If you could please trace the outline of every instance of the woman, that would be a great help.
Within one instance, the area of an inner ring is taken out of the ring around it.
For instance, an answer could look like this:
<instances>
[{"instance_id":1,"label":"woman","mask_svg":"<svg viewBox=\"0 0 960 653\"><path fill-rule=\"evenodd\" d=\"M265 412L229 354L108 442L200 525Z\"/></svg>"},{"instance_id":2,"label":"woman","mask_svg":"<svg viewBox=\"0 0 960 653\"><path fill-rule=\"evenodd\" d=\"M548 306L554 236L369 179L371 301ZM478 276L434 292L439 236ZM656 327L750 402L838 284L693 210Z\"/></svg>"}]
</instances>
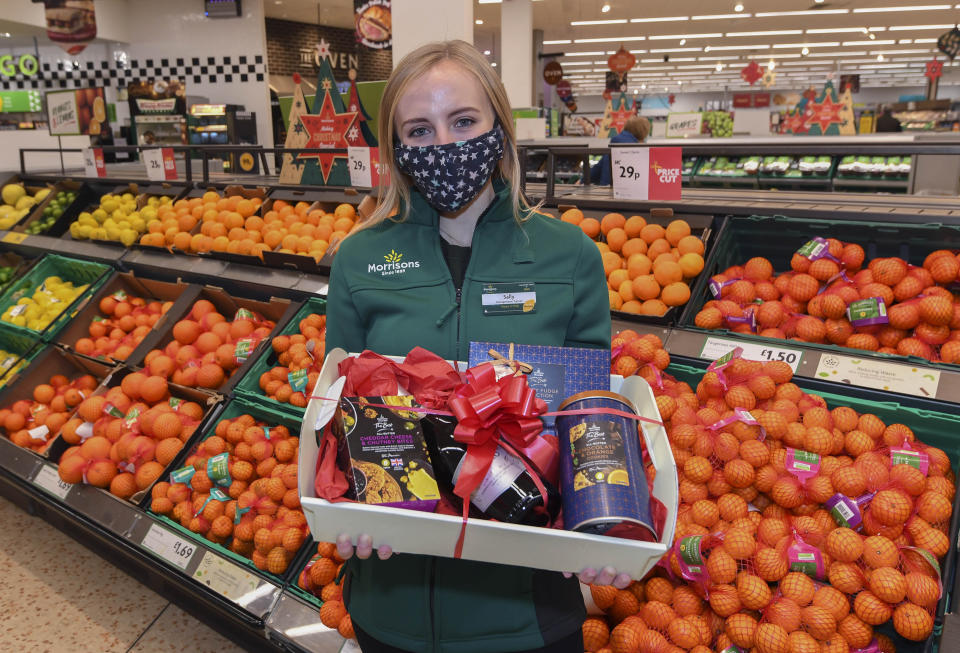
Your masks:
<instances>
[{"instance_id":1,"label":"woman","mask_svg":"<svg viewBox=\"0 0 960 653\"><path fill-rule=\"evenodd\" d=\"M344 241L335 257L328 296L326 344L353 352L369 349L384 354L404 355L417 345L448 359L466 360L470 341L513 342L576 347L610 347L610 318L601 258L595 245L576 227L533 212L519 193L519 171L510 106L502 83L480 53L463 40L425 45L404 57L388 80L381 103L379 137L392 182L381 198L381 204L362 229ZM363 652L505 653L512 651L582 652L583 603L577 581L559 573L445 558L392 553L384 542L373 557L370 536L360 535L355 555L349 535L341 535L337 542L340 555L348 559L345 597ZM535 311L516 314L484 314L484 285L532 282L536 296ZM605 568L599 576L590 569L580 577L624 586L630 579Z\"/></svg>"},{"instance_id":2,"label":"woman","mask_svg":"<svg viewBox=\"0 0 960 653\"><path fill-rule=\"evenodd\" d=\"M651 126L647 118L635 116L626 121L622 132L613 137L609 143L618 144L643 143L649 134ZM604 154L598 163L593 166L590 171L590 182L597 185L608 185L612 184L611 159L610 154Z\"/></svg>"}]
</instances>

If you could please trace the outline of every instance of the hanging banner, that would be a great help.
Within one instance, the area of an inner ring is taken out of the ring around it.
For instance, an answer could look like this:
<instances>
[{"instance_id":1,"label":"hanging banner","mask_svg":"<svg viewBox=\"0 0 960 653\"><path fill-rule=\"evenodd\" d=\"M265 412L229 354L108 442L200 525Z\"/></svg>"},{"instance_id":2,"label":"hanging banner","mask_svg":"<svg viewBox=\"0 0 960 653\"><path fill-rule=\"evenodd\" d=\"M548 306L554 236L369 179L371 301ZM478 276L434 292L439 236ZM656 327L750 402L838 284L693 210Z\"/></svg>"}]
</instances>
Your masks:
<instances>
[{"instance_id":1,"label":"hanging banner","mask_svg":"<svg viewBox=\"0 0 960 653\"><path fill-rule=\"evenodd\" d=\"M103 88L88 88L65 91L47 92L47 103L48 127L50 135L85 135L98 136L109 129Z\"/></svg>"},{"instance_id":2,"label":"hanging banner","mask_svg":"<svg viewBox=\"0 0 960 653\"><path fill-rule=\"evenodd\" d=\"M83 51L90 42L96 37L97 33L94 4L94 0L44 0L47 35L50 40L57 44L69 54L76 55Z\"/></svg>"},{"instance_id":3,"label":"hanging banner","mask_svg":"<svg viewBox=\"0 0 960 653\"><path fill-rule=\"evenodd\" d=\"M545 65L543 72L544 81L551 86L556 86L559 81L563 78L563 70L560 63L556 61L551 61Z\"/></svg>"},{"instance_id":4,"label":"hanging banner","mask_svg":"<svg viewBox=\"0 0 960 653\"><path fill-rule=\"evenodd\" d=\"M369 48L376 49L390 49L392 45L392 29L391 0L354 0L356 36L358 42Z\"/></svg>"}]
</instances>

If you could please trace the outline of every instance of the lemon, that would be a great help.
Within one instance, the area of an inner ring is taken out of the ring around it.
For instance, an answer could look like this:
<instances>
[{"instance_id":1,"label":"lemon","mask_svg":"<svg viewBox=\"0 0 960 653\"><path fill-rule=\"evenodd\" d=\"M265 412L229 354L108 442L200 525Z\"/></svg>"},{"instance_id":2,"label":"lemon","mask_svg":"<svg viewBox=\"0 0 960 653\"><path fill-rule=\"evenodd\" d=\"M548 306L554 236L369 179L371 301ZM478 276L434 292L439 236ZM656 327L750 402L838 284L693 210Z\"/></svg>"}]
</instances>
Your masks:
<instances>
[{"instance_id":1,"label":"lemon","mask_svg":"<svg viewBox=\"0 0 960 653\"><path fill-rule=\"evenodd\" d=\"M147 201L147 206L152 207L159 205L160 201L157 197L153 196L154 197L149 197Z\"/></svg>"},{"instance_id":2,"label":"lemon","mask_svg":"<svg viewBox=\"0 0 960 653\"><path fill-rule=\"evenodd\" d=\"M102 208L98 208L92 212L92 217L99 223L101 223L107 219L108 215Z\"/></svg>"},{"instance_id":3,"label":"lemon","mask_svg":"<svg viewBox=\"0 0 960 653\"><path fill-rule=\"evenodd\" d=\"M139 211L141 217L149 222L157 218L157 210L152 206L147 206Z\"/></svg>"},{"instance_id":4,"label":"lemon","mask_svg":"<svg viewBox=\"0 0 960 653\"><path fill-rule=\"evenodd\" d=\"M50 188L44 188L34 193L34 199L38 202L40 202L48 196L50 192Z\"/></svg>"},{"instance_id":5,"label":"lemon","mask_svg":"<svg viewBox=\"0 0 960 653\"><path fill-rule=\"evenodd\" d=\"M122 200L129 202L134 202L136 198L132 194L128 192L129 193L124 193L121 197Z\"/></svg>"},{"instance_id":6,"label":"lemon","mask_svg":"<svg viewBox=\"0 0 960 653\"><path fill-rule=\"evenodd\" d=\"M162 196L160 199L160 205L164 205L172 203L172 198L168 196Z\"/></svg>"},{"instance_id":7,"label":"lemon","mask_svg":"<svg viewBox=\"0 0 960 653\"><path fill-rule=\"evenodd\" d=\"M92 226L85 224L79 226L78 230L78 237L81 239L89 239L92 231Z\"/></svg>"},{"instance_id":8,"label":"lemon","mask_svg":"<svg viewBox=\"0 0 960 653\"><path fill-rule=\"evenodd\" d=\"M4 217L0 219L0 230L5 230L11 228L17 221L20 217Z\"/></svg>"},{"instance_id":9,"label":"lemon","mask_svg":"<svg viewBox=\"0 0 960 653\"><path fill-rule=\"evenodd\" d=\"M69 229L70 235L75 239L81 239L82 237L80 233L81 226L79 222L75 222L70 224Z\"/></svg>"},{"instance_id":10,"label":"lemon","mask_svg":"<svg viewBox=\"0 0 960 653\"><path fill-rule=\"evenodd\" d=\"M127 212L123 208L119 208L109 215L116 221L118 221L126 218Z\"/></svg>"},{"instance_id":11,"label":"lemon","mask_svg":"<svg viewBox=\"0 0 960 653\"><path fill-rule=\"evenodd\" d=\"M137 241L138 236L138 232L133 229L123 229L120 235L120 240L125 246L129 247Z\"/></svg>"},{"instance_id":12,"label":"lemon","mask_svg":"<svg viewBox=\"0 0 960 653\"><path fill-rule=\"evenodd\" d=\"M115 199L111 197L108 199L102 199L101 202L100 207L105 213L110 214L117 210L120 206L120 202Z\"/></svg>"},{"instance_id":13,"label":"lemon","mask_svg":"<svg viewBox=\"0 0 960 653\"><path fill-rule=\"evenodd\" d=\"M91 238L102 240L105 240L107 237L105 228L100 227L92 230L91 234Z\"/></svg>"},{"instance_id":14,"label":"lemon","mask_svg":"<svg viewBox=\"0 0 960 653\"><path fill-rule=\"evenodd\" d=\"M23 196L16 202L15 207L18 210L28 209L33 206L37 204L37 200L30 196Z\"/></svg>"},{"instance_id":15,"label":"lemon","mask_svg":"<svg viewBox=\"0 0 960 653\"><path fill-rule=\"evenodd\" d=\"M4 204L5 205L0 205L0 218L5 217L10 214L15 210L13 206Z\"/></svg>"},{"instance_id":16,"label":"lemon","mask_svg":"<svg viewBox=\"0 0 960 653\"><path fill-rule=\"evenodd\" d=\"M92 228L96 228L98 225L97 221L88 214L86 217L81 217L76 221L82 226Z\"/></svg>"},{"instance_id":17,"label":"lemon","mask_svg":"<svg viewBox=\"0 0 960 653\"><path fill-rule=\"evenodd\" d=\"M139 233L143 233L146 229L146 225L145 221L141 218L137 217L138 218L130 218L130 227L134 230Z\"/></svg>"},{"instance_id":18,"label":"lemon","mask_svg":"<svg viewBox=\"0 0 960 653\"><path fill-rule=\"evenodd\" d=\"M19 184L6 184L0 191L0 195L5 203L12 206L16 204L26 193L25 188Z\"/></svg>"},{"instance_id":19,"label":"lemon","mask_svg":"<svg viewBox=\"0 0 960 653\"><path fill-rule=\"evenodd\" d=\"M106 229L106 238L110 240L116 241L120 241L121 230L118 226L114 226Z\"/></svg>"}]
</instances>

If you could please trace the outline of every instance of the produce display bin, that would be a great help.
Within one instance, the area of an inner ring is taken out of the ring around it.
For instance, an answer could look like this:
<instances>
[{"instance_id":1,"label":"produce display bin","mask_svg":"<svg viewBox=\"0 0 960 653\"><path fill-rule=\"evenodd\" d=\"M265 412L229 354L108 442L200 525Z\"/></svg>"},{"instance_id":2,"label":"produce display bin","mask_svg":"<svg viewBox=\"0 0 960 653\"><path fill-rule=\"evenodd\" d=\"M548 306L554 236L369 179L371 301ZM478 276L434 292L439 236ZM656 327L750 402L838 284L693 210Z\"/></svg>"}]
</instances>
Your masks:
<instances>
[{"instance_id":1,"label":"produce display bin","mask_svg":"<svg viewBox=\"0 0 960 653\"><path fill-rule=\"evenodd\" d=\"M272 426L286 426L293 437L300 432L300 423L297 418L262 405L250 403L241 398L234 398L227 401L213 419L206 420L203 425L203 431L184 447L169 467L162 479L167 481L170 472L184 466L186 461L203 441L215 434L216 427L222 420L233 419L246 413L260 421ZM280 576L258 568L252 560L183 527L176 521L164 515L156 514L149 510L150 498L148 494L142 505L155 517L176 528L193 539L215 549L222 555L242 564L255 573L282 583L287 581L302 568L296 568L297 562L301 560L306 551L311 548L315 549L316 545L308 535L298 550L291 558L286 571Z\"/></svg>"},{"instance_id":2,"label":"produce display bin","mask_svg":"<svg viewBox=\"0 0 960 653\"><path fill-rule=\"evenodd\" d=\"M337 243L336 239L328 244L327 250L323 257L318 261L308 256L276 251L265 251L263 260L266 265L273 267L288 268L310 273L329 274ZM322 210L327 213L332 213L341 202L330 201L324 197L328 193L320 192L297 191L275 191L261 208L261 215L271 210L276 200L282 200L294 205L299 202L306 202L310 203L307 213L316 210ZM361 207L357 205L356 210L358 218L361 214Z\"/></svg>"},{"instance_id":3,"label":"produce display bin","mask_svg":"<svg viewBox=\"0 0 960 653\"><path fill-rule=\"evenodd\" d=\"M53 184L25 179L21 178L17 173L0 182L0 187L12 184L18 184L23 186L28 196L32 197L41 190L48 189L53 195ZM23 224L38 215L42 213L42 208L49 200L45 198L31 206L28 213L11 225L8 229L13 230L17 226ZM5 205L5 202L0 201L0 206Z\"/></svg>"},{"instance_id":4,"label":"produce display bin","mask_svg":"<svg viewBox=\"0 0 960 653\"><path fill-rule=\"evenodd\" d=\"M84 185L83 183L69 179L64 179L55 184L46 198L37 206L36 210L15 225L11 230L20 233L28 233L28 228L33 224L43 220L43 214L59 192L64 191L70 191L76 194L75 200L66 206L60 216L56 218L51 226L47 229L39 233L45 233L60 221L64 215L68 213L76 203L79 198Z\"/></svg>"},{"instance_id":5,"label":"produce display bin","mask_svg":"<svg viewBox=\"0 0 960 653\"><path fill-rule=\"evenodd\" d=\"M38 356L44 351L44 345L34 338L9 328L5 325L0 324L0 351L6 352L7 355L0 358L0 389L15 382L20 376L22 371Z\"/></svg>"},{"instance_id":6,"label":"produce display bin","mask_svg":"<svg viewBox=\"0 0 960 653\"><path fill-rule=\"evenodd\" d=\"M228 321L232 321L238 310L246 309L272 321L277 325L284 324L299 309L299 303L282 298L272 297L264 301L235 297L222 289L212 286L203 286L195 296L189 307L197 300L205 299L213 303L216 308ZM269 347L270 340L277 330L274 326L274 332L260 341L255 349L249 353L248 358L217 388L209 389L224 394L230 393L252 366L264 348ZM153 340L151 348L162 349L173 340L172 330L177 320L168 320L160 331L160 337Z\"/></svg>"},{"instance_id":7,"label":"produce display bin","mask_svg":"<svg viewBox=\"0 0 960 653\"><path fill-rule=\"evenodd\" d=\"M9 324L11 328L47 342L52 341L84 303L87 297L94 292L106 281L112 268L105 264L65 257L55 254L46 254L24 276L9 287L0 298L0 315L23 297L29 297L49 276L58 276L64 281L70 281L76 286L86 284L88 287L69 303L65 303L63 310L42 331Z\"/></svg>"},{"instance_id":8,"label":"produce display bin","mask_svg":"<svg viewBox=\"0 0 960 653\"><path fill-rule=\"evenodd\" d=\"M168 383L168 390L171 398L198 403L205 411L190 437L183 445L181 453L194 445L211 420L215 419L221 406L223 396L201 389L191 388ZM105 376L96 391L91 396L104 395L112 388L120 385L123 379L134 371L121 365L114 367L110 373ZM59 462L64 452L71 446L59 435L51 443L44 456L54 462ZM151 485L135 493L129 499L129 503L140 505L150 500ZM167 466L155 482L165 480L177 463L176 457ZM96 365L107 367L104 363L87 358L83 358L64 352L78 361L82 360L84 365ZM128 500L115 496L106 489L94 488L115 500L123 502Z\"/></svg>"},{"instance_id":9,"label":"produce display bin","mask_svg":"<svg viewBox=\"0 0 960 653\"><path fill-rule=\"evenodd\" d=\"M279 364L277 356L272 347L268 345L235 387L234 393L256 403L262 403L276 410L291 413L302 418L305 409L271 399L266 396L259 385L260 376ZM307 300L299 310L293 316L275 335L289 335L299 333L299 322L308 315L314 313L323 315L326 311L326 299L312 298ZM323 355L322 350L319 355Z\"/></svg>"},{"instance_id":10,"label":"produce display bin","mask_svg":"<svg viewBox=\"0 0 960 653\"><path fill-rule=\"evenodd\" d=\"M709 279L732 265L742 265L752 257L765 257L771 262L775 273L790 271L790 259L798 249L814 237L831 238L862 245L868 261L878 257L899 257L914 265L920 266L928 254L939 249L960 249L960 225L939 224L887 223L847 220L839 221L789 218L784 216L730 216L726 220L710 250L703 270L679 322L683 328L717 336L732 335L737 338L748 338L780 347L791 341L722 329L708 330L695 326L695 316L712 297L709 288ZM805 346L842 353L873 356L914 364L955 367L944 363L933 363L925 359L847 348L833 344L804 343Z\"/></svg>"},{"instance_id":11,"label":"produce display bin","mask_svg":"<svg viewBox=\"0 0 960 653\"><path fill-rule=\"evenodd\" d=\"M903 402L891 401L888 395L882 392L852 388L840 390L843 386L795 377L792 381L805 391L823 397L830 409L845 405L861 413L873 413L886 424L900 423L910 427L920 442L940 448L948 455L955 473L960 472L960 421L960 414L911 405L919 402ZM923 651L929 653L938 648L945 610L952 604L957 551L956 544L960 535L960 491L954 497L948 537L953 544L944 559L941 569L943 593L937 605L933 634L924 642L912 642L904 639L893 630L891 622L887 622L877 629L893 639L899 652ZM694 388L706 371L706 364L684 359L683 363L674 362L664 371ZM939 647L943 651L951 651L955 649Z\"/></svg>"},{"instance_id":12,"label":"produce display bin","mask_svg":"<svg viewBox=\"0 0 960 653\"><path fill-rule=\"evenodd\" d=\"M168 328L187 313L201 291L199 285L181 282L166 282L140 278L132 272L115 272L100 288L97 292L87 297L75 316L67 326L57 335L57 342L74 352L78 339L90 337L89 328L94 318L101 316L100 305L102 299L121 292L150 301L173 302L171 308L161 316L150 332L126 359L110 358L114 360L121 360L131 366L140 365L148 352L154 348L154 344L163 330Z\"/></svg>"},{"instance_id":13,"label":"produce display bin","mask_svg":"<svg viewBox=\"0 0 960 653\"><path fill-rule=\"evenodd\" d=\"M69 225L76 220L81 212L91 205L99 205L100 199L104 194L111 193L116 187L116 182L102 181L95 181L75 182L81 184L73 204L70 204L57 221L48 229L44 235L57 238L64 238L72 241L69 232Z\"/></svg>"}]
</instances>

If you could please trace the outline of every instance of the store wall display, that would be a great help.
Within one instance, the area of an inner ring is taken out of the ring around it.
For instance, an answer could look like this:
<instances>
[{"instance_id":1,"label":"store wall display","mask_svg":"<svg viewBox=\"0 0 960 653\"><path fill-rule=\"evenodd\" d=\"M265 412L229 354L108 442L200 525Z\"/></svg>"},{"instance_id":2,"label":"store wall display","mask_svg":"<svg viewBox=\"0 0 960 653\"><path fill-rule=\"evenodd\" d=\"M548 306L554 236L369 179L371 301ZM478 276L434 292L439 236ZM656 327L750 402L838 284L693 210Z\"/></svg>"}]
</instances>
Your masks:
<instances>
[{"instance_id":1,"label":"store wall display","mask_svg":"<svg viewBox=\"0 0 960 653\"><path fill-rule=\"evenodd\" d=\"M267 69L270 75L290 76L295 73L306 74L317 70L320 56L317 48L322 42L328 46L331 55L329 61L337 81L347 81L350 68L357 70L357 81L366 81L386 79L392 69L392 54L389 48L373 49L357 42L356 33L352 30L267 18L266 23L267 53L268 60Z\"/></svg>"}]
</instances>

